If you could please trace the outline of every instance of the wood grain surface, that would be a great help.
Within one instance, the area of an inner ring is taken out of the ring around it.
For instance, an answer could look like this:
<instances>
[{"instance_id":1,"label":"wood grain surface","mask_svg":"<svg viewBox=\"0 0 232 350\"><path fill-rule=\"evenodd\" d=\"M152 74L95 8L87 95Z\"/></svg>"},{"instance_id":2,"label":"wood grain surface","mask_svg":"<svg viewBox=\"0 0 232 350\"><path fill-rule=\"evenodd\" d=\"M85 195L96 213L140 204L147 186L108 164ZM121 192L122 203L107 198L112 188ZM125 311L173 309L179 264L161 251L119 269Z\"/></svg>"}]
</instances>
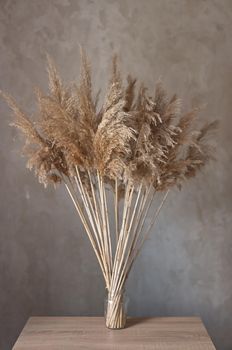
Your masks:
<instances>
[{"instance_id":1,"label":"wood grain surface","mask_svg":"<svg viewBox=\"0 0 232 350\"><path fill-rule=\"evenodd\" d=\"M31 317L26 324L13 349L14 350L75 350L79 349L116 350L120 349L135 350L216 350L210 339L204 326L199 318L195 317L175 317L153 318L132 318L128 320L126 329L120 330L110 330L105 327L104 317Z\"/></svg>"}]
</instances>

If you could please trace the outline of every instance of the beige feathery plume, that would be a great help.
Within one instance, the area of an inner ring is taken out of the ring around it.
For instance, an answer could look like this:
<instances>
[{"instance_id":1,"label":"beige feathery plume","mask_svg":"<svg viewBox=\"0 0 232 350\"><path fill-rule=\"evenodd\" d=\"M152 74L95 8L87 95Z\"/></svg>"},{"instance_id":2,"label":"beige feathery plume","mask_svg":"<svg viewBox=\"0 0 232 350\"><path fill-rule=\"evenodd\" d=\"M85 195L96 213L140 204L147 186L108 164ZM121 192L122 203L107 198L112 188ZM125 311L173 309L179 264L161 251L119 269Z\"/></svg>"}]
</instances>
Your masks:
<instances>
[{"instance_id":1,"label":"beige feathery plume","mask_svg":"<svg viewBox=\"0 0 232 350\"><path fill-rule=\"evenodd\" d=\"M23 150L24 155L28 157L27 167L30 169L34 169L35 173L38 177L39 181L45 185L46 185L50 182L57 183L61 181L61 177L59 176L59 172L67 173L67 164L63 154L60 149L56 148L52 144L49 140L44 138L36 128L36 127L21 109L10 95L1 92L1 94L8 104L14 113L15 117L15 121L11 125L16 127L22 131L25 137L25 144Z\"/></svg>"},{"instance_id":2,"label":"beige feathery plume","mask_svg":"<svg viewBox=\"0 0 232 350\"><path fill-rule=\"evenodd\" d=\"M134 130L129 125L129 120L131 119L131 115L127 112L125 110L126 101L124 96L120 74L117 67L116 56L113 62L113 71L107 96L103 108L102 118L96 132L94 140L95 160L95 165L100 173L111 178L118 177L121 179L127 164L127 161L131 155L131 150L130 143L131 139L135 138Z\"/></svg>"}]
</instances>

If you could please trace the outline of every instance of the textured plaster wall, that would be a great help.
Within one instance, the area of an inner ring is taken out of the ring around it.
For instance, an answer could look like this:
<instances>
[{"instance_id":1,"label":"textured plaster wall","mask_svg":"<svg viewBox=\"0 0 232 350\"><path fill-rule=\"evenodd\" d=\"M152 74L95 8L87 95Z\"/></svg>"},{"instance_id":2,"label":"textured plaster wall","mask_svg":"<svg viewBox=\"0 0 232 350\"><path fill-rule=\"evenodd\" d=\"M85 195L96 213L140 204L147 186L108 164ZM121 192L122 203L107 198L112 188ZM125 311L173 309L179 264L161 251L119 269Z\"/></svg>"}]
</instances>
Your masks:
<instances>
[{"instance_id":1,"label":"textured plaster wall","mask_svg":"<svg viewBox=\"0 0 232 350\"><path fill-rule=\"evenodd\" d=\"M0 88L9 91L29 111L34 111L33 88L36 84L46 89L45 50L56 59L65 79L72 80L78 75L79 57L79 43L85 47L92 61L97 87L105 82L106 71L109 66L109 58L113 52L118 52L122 59L122 70L128 71L145 81L152 89L156 80L161 76L169 91L178 93L186 102L185 107L207 104L201 118L206 116L211 120L218 118L222 122L218 139L217 162L208 166L204 173L183 188L183 192L173 191L160 217L158 226L136 263L128 283L128 293L131 299L130 310L131 316L200 315L218 350L232 350L232 219L231 215L232 199L231 164L232 158L231 118L232 104L232 0L218 0L163 0L77 1L71 0L0 0ZM19 150L22 140L16 131L8 126L10 113L5 103L0 101L1 124L0 136L0 350L7 350L11 348L28 317L32 315L103 315L104 284L97 263L71 202L62 187L56 191L52 188L45 190L25 167L25 160L19 157Z\"/></svg>"}]
</instances>

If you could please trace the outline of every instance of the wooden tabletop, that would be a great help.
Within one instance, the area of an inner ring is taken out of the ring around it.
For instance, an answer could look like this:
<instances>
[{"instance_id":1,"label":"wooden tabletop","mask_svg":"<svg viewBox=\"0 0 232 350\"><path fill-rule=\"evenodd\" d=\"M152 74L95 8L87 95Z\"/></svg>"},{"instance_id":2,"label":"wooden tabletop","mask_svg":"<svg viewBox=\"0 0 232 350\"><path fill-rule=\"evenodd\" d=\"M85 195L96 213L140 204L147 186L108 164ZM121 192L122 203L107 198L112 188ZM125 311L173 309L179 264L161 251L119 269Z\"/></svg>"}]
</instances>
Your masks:
<instances>
[{"instance_id":1,"label":"wooden tabletop","mask_svg":"<svg viewBox=\"0 0 232 350\"><path fill-rule=\"evenodd\" d=\"M79 349L116 350L123 349L132 350L215 350L215 349L200 318L194 317L176 317L154 318L145 318L129 319L127 323L127 328L120 330L110 330L105 327L104 318L100 317L31 317L26 324L13 349L14 350L75 350Z\"/></svg>"}]
</instances>

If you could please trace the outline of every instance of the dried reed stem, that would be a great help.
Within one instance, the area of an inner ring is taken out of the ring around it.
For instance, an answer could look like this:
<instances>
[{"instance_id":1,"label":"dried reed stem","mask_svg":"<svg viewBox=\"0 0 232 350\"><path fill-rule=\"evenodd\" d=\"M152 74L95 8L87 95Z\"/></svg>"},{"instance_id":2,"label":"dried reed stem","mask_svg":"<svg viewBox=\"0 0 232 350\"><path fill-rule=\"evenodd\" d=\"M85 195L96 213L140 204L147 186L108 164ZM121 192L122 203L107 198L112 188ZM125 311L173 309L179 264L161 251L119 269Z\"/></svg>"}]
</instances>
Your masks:
<instances>
[{"instance_id":1,"label":"dried reed stem","mask_svg":"<svg viewBox=\"0 0 232 350\"><path fill-rule=\"evenodd\" d=\"M116 244L118 241L119 235L118 228L119 224L118 220L119 222L118 211L118 180L119 179L115 178L115 182L114 197L114 201L115 217L115 222Z\"/></svg>"},{"instance_id":2,"label":"dried reed stem","mask_svg":"<svg viewBox=\"0 0 232 350\"><path fill-rule=\"evenodd\" d=\"M79 204L72 194L72 192L66 182L65 185L65 186L72 200L82 222L87 234L93 248L98 261L102 271L105 280L107 284L108 282L105 271L102 261L102 257L96 246L96 244L93 237L90 229L88 225L85 217Z\"/></svg>"},{"instance_id":3,"label":"dried reed stem","mask_svg":"<svg viewBox=\"0 0 232 350\"><path fill-rule=\"evenodd\" d=\"M145 241L147 239L150 232L152 228L153 228L156 221L158 217L159 213L163 206L166 200L170 190L167 190L158 208L155 213L154 217L151 222L145 234L144 234L140 243L136 250L134 250L134 255L133 255L130 263L128 266L128 274L130 270L134 261L140 252Z\"/></svg>"}]
</instances>

